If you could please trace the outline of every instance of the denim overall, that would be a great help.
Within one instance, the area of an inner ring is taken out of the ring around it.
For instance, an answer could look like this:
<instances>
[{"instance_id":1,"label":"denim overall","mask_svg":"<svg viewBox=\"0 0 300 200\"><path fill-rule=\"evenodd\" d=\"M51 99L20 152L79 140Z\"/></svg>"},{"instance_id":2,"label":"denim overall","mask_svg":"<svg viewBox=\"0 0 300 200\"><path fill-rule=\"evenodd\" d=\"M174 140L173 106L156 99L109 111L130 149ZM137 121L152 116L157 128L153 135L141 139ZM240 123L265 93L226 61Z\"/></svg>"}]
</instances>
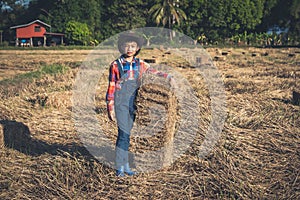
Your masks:
<instances>
[{"instance_id":1,"label":"denim overall","mask_svg":"<svg viewBox=\"0 0 300 200\"><path fill-rule=\"evenodd\" d=\"M130 142L130 132L133 127L134 122L136 114L136 107L135 102L137 94L137 90L139 86L139 68L140 68L138 59L136 59L136 63L132 63L132 70L130 70L130 63L128 62L122 66L121 62L117 61L119 69L121 76L120 90L115 91L115 111L118 128L118 135L116 143L116 168L119 169L124 165L128 164L128 153Z\"/></svg>"}]
</instances>

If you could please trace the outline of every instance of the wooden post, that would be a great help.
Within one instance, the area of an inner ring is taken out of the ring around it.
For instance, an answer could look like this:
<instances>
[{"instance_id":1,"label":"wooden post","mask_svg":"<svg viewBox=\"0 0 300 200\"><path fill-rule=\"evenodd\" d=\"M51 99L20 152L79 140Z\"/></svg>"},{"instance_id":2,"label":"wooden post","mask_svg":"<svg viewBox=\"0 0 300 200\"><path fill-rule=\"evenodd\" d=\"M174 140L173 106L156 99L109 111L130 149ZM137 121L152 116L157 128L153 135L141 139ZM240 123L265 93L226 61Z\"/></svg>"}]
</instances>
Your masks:
<instances>
[{"instance_id":1,"label":"wooden post","mask_svg":"<svg viewBox=\"0 0 300 200\"><path fill-rule=\"evenodd\" d=\"M16 47L19 46L19 38L16 38L16 44L15 45Z\"/></svg>"},{"instance_id":2,"label":"wooden post","mask_svg":"<svg viewBox=\"0 0 300 200\"><path fill-rule=\"evenodd\" d=\"M43 46L46 47L46 36L44 34L44 41Z\"/></svg>"}]
</instances>

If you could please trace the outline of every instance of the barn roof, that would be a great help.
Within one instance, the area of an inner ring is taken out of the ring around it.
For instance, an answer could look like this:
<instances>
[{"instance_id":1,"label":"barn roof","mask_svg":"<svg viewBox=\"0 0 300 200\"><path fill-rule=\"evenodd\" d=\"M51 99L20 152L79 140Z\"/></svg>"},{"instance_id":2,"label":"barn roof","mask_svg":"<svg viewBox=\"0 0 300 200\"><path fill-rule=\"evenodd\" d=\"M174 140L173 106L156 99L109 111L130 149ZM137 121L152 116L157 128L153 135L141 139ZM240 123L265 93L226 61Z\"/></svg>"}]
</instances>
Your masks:
<instances>
[{"instance_id":1,"label":"barn roof","mask_svg":"<svg viewBox=\"0 0 300 200\"><path fill-rule=\"evenodd\" d=\"M39 23L45 26L50 27L51 27L51 26L39 20L34 20L36 21L33 21L27 24L19 25L11 27L9 28L12 29L19 28L28 26L35 23Z\"/></svg>"}]
</instances>

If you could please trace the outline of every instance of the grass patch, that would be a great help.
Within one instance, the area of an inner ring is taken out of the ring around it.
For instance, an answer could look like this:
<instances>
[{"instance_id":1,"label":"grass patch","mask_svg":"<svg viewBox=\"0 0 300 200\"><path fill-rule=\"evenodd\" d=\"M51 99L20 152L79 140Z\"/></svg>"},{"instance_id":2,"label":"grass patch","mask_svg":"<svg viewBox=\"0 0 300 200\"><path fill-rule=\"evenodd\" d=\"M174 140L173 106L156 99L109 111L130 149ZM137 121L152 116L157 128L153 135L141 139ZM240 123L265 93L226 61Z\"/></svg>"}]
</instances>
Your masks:
<instances>
[{"instance_id":1,"label":"grass patch","mask_svg":"<svg viewBox=\"0 0 300 200\"><path fill-rule=\"evenodd\" d=\"M16 85L21 84L27 82L31 82L35 79L39 79L43 76L45 75L49 75L64 74L69 68L69 67L62 65L55 64L53 65L48 65L42 66L39 70L33 71L26 73L17 75L14 77L10 79L5 79L0 81L0 85L4 86L11 85Z\"/></svg>"},{"instance_id":2,"label":"grass patch","mask_svg":"<svg viewBox=\"0 0 300 200\"><path fill-rule=\"evenodd\" d=\"M58 64L54 64L52 65L46 65L41 67L37 70L17 75L12 78L5 79L0 81L0 94L2 98L7 98L13 96L19 96L21 91L24 91L33 90L33 88L37 87L39 83L39 80L43 79L43 77L51 76L55 78L68 72L70 68L70 67L63 65ZM50 84L52 83L47 83Z\"/></svg>"}]
</instances>

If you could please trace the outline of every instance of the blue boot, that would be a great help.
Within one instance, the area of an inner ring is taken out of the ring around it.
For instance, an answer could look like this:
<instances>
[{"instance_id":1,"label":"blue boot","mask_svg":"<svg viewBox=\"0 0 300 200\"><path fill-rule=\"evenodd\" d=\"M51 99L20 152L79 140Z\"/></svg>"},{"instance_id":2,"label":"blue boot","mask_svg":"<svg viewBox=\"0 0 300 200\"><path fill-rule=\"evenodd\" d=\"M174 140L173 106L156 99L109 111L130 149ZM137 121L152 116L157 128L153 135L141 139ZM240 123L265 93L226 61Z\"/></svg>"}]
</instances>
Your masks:
<instances>
[{"instance_id":1,"label":"blue boot","mask_svg":"<svg viewBox=\"0 0 300 200\"><path fill-rule=\"evenodd\" d=\"M124 171L124 166L122 166L116 170L116 176L120 177L124 177L125 176Z\"/></svg>"},{"instance_id":2,"label":"blue boot","mask_svg":"<svg viewBox=\"0 0 300 200\"><path fill-rule=\"evenodd\" d=\"M127 175L131 176L136 175L136 172L132 171L129 166L129 163L126 163L124 167L124 171Z\"/></svg>"}]
</instances>

